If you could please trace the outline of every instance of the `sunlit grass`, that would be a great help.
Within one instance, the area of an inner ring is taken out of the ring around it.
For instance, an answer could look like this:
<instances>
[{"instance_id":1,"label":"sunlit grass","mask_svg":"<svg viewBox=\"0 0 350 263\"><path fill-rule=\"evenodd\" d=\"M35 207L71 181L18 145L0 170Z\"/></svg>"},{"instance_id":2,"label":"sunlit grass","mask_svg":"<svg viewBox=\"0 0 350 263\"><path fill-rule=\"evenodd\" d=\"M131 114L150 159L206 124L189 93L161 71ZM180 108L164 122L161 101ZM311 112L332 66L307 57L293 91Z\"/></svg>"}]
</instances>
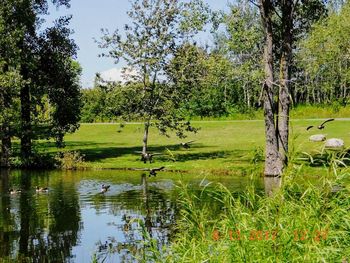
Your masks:
<instances>
[{"instance_id":1,"label":"sunlit grass","mask_svg":"<svg viewBox=\"0 0 350 263\"><path fill-rule=\"evenodd\" d=\"M197 134L189 134L187 139L181 140L172 134L168 137L160 135L155 128L151 128L149 139L149 151L164 154L159 156L155 156L153 164L144 164L140 160L140 155L134 152L141 150L143 131L143 124L128 124L119 132L119 124L82 124L78 132L66 136L66 150L80 151L85 157L88 167L97 168L130 168L164 166L169 170L190 170L205 174L212 173L228 174L233 173L250 173L244 169L250 169L253 163L260 167L263 159L255 155L264 148L264 121L257 120L255 121L195 121L194 125L201 128ZM314 143L307 140L311 134L320 133L327 134L327 138L340 138L344 140L346 145L350 145L350 120L337 120L327 124L326 128L321 131L314 128L307 132L305 128L310 125L318 125L321 120L291 120L291 130L290 143L293 154L300 152L307 152L311 153L322 148L323 143ZM57 151L53 142L44 141L38 144L39 151L53 152ZM190 149L181 148L179 142L188 140L195 140ZM312 169L309 173L318 174L317 169Z\"/></svg>"}]
</instances>

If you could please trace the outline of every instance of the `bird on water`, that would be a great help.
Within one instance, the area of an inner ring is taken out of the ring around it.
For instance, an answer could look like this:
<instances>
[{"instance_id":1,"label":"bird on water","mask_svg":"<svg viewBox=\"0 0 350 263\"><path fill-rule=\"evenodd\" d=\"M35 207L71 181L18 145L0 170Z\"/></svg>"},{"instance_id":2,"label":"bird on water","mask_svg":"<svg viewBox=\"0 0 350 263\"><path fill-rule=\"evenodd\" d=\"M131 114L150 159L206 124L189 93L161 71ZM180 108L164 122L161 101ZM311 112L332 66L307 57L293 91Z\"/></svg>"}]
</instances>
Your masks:
<instances>
[{"instance_id":1,"label":"bird on water","mask_svg":"<svg viewBox=\"0 0 350 263\"><path fill-rule=\"evenodd\" d=\"M9 191L10 194L14 194L21 193L21 190L10 188Z\"/></svg>"},{"instance_id":2,"label":"bird on water","mask_svg":"<svg viewBox=\"0 0 350 263\"><path fill-rule=\"evenodd\" d=\"M41 187L37 186L36 188L36 192L48 192L49 190L47 187L43 188L45 187Z\"/></svg>"},{"instance_id":3,"label":"bird on water","mask_svg":"<svg viewBox=\"0 0 350 263\"><path fill-rule=\"evenodd\" d=\"M110 185L106 185L102 184L101 189L101 193L104 193L108 191L110 187Z\"/></svg>"}]
</instances>

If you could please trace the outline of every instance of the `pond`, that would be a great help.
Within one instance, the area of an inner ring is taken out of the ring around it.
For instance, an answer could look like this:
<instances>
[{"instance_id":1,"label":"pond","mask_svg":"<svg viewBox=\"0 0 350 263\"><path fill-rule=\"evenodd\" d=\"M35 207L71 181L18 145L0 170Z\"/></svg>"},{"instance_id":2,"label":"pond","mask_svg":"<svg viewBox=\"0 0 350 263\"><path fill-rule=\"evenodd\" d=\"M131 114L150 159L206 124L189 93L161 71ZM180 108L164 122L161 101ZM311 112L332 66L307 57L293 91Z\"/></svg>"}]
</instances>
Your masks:
<instances>
[{"instance_id":1,"label":"pond","mask_svg":"<svg viewBox=\"0 0 350 263\"><path fill-rule=\"evenodd\" d=\"M208 176L203 181L203 176L196 176L185 174L162 173L153 178L142 172L118 171L113 170L64 172L60 171L41 172L25 171L11 171L1 170L0 193L0 261L21 262L90 262L95 258L99 262L137 262L142 255L144 243L143 231L155 239L160 247L169 243L178 217L178 182L183 182L195 190L199 190L209 182L220 182L232 191L238 192L243 190L249 182L249 177L217 176ZM101 184L110 185L110 189L105 193L101 193ZM35 190L36 186L49 188L49 192L39 192ZM19 193L10 193L9 189L21 189ZM263 187L263 181L258 179L256 183L259 187Z\"/></svg>"}]
</instances>

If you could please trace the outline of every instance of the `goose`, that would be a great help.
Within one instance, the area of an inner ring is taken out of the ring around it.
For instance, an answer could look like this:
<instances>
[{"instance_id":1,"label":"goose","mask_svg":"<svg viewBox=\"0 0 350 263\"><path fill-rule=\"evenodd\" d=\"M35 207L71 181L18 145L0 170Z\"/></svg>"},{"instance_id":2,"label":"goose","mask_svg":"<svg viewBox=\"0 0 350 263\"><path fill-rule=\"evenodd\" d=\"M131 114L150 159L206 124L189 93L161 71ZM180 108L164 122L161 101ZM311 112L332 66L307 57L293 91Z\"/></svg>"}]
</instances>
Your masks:
<instances>
[{"instance_id":1,"label":"goose","mask_svg":"<svg viewBox=\"0 0 350 263\"><path fill-rule=\"evenodd\" d=\"M149 170L150 172L149 177L152 176L156 176L157 172L162 170L166 167L163 166L159 168L153 168Z\"/></svg>"},{"instance_id":2,"label":"goose","mask_svg":"<svg viewBox=\"0 0 350 263\"><path fill-rule=\"evenodd\" d=\"M190 148L190 144L194 142L194 140L190 140L192 141L185 142L181 142L180 144L183 148L188 149Z\"/></svg>"},{"instance_id":3,"label":"goose","mask_svg":"<svg viewBox=\"0 0 350 263\"><path fill-rule=\"evenodd\" d=\"M36 192L48 192L49 190L47 187L43 188L45 187L41 187L37 186L36 188Z\"/></svg>"},{"instance_id":4,"label":"goose","mask_svg":"<svg viewBox=\"0 0 350 263\"><path fill-rule=\"evenodd\" d=\"M328 122L336 120L333 118L329 119L328 119L319 125L317 128L321 130L325 128L325 126L324 125ZM311 125L307 127L306 130L308 130L312 128L313 127L315 126Z\"/></svg>"},{"instance_id":5,"label":"goose","mask_svg":"<svg viewBox=\"0 0 350 263\"><path fill-rule=\"evenodd\" d=\"M10 194L14 194L21 193L21 190L18 190L10 188L9 191Z\"/></svg>"},{"instance_id":6,"label":"goose","mask_svg":"<svg viewBox=\"0 0 350 263\"><path fill-rule=\"evenodd\" d=\"M110 187L110 185L106 185L102 184L101 189L101 193L104 193L108 191Z\"/></svg>"},{"instance_id":7,"label":"goose","mask_svg":"<svg viewBox=\"0 0 350 263\"><path fill-rule=\"evenodd\" d=\"M149 171L149 177L152 176L156 176L157 172L162 170L166 167L163 166L159 168L132 168L132 170L143 171Z\"/></svg>"}]
</instances>

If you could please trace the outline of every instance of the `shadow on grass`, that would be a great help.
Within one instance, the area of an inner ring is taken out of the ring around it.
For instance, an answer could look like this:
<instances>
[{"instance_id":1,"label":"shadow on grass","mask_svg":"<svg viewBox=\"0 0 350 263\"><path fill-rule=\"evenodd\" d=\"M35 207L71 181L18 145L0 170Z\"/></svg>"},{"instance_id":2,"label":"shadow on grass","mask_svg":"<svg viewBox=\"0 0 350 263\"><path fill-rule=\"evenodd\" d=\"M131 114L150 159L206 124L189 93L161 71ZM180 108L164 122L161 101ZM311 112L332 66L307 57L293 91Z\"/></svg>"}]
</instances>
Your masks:
<instances>
[{"instance_id":1,"label":"shadow on grass","mask_svg":"<svg viewBox=\"0 0 350 263\"><path fill-rule=\"evenodd\" d=\"M176 161L181 162L197 160L219 159L230 158L234 159L235 158L239 158L246 152L243 150L235 150L231 151L217 151L201 152L189 153L177 154L177 156Z\"/></svg>"},{"instance_id":2,"label":"shadow on grass","mask_svg":"<svg viewBox=\"0 0 350 263\"><path fill-rule=\"evenodd\" d=\"M217 159L221 158L222 159L227 158L233 160L239 159L248 152L244 150L222 151L218 150L212 151L201 152L201 149L205 148L207 149L212 147L210 146L206 146L196 145L187 150L182 148L179 144L174 144L170 145L149 146L148 151L154 153L160 153L163 155L155 156L153 161L164 161L162 162L172 161L172 157L175 157L176 162L182 162L200 160ZM65 151L71 150L72 151L78 151L85 156L85 160L89 162L98 162L104 159L121 157L125 155L133 155L135 161L140 160L140 154L136 153L142 150L141 146L124 147L120 146L108 146L108 143L102 143L82 141L79 142L75 141L71 141L66 144ZM50 148L55 152L61 150L55 148L55 144L51 142L40 142L38 144L39 148L45 149Z\"/></svg>"}]
</instances>

